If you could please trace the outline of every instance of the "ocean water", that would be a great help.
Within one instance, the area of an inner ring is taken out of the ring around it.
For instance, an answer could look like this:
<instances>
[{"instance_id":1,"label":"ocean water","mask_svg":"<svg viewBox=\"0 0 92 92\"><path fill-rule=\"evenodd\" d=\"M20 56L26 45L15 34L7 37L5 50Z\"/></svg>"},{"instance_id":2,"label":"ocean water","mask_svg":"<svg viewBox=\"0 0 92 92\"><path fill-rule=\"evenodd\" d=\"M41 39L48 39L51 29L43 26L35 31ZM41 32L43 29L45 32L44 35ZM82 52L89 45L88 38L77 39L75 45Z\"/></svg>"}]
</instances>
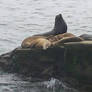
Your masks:
<instances>
[{"instance_id":1,"label":"ocean water","mask_svg":"<svg viewBox=\"0 0 92 92\"><path fill-rule=\"evenodd\" d=\"M55 18L56 15L61 13L63 16L65 20L68 25L68 32L74 33L74 34L78 35L86 33L91 34L92 34L92 0L7 0L0 0L0 54L7 52L12 50L18 46L20 46L23 39L29 36L31 36L35 34L42 33L49 31L50 31L53 29Z\"/></svg>"},{"instance_id":2,"label":"ocean water","mask_svg":"<svg viewBox=\"0 0 92 92\"><path fill-rule=\"evenodd\" d=\"M11 74L3 73L4 74L0 74L0 92L78 92L78 91L72 88L67 87L63 82L56 79L52 78L48 81L40 82L31 82L31 78L24 78L19 76L15 74Z\"/></svg>"},{"instance_id":3,"label":"ocean water","mask_svg":"<svg viewBox=\"0 0 92 92\"><path fill-rule=\"evenodd\" d=\"M78 36L79 35L87 33L88 34L92 34L92 0L0 0L0 54L2 54L8 52L12 50L18 46L20 46L23 39L29 36L35 35L35 34L47 32L52 30L54 25L55 17L56 15L61 13L63 16L63 17L68 25L68 32L70 32ZM31 83L28 81L23 80L14 74L9 74L1 72L0 77L0 92L66 92L70 92L69 90L67 91L65 85L64 86L61 81L60 83L62 84L56 84L59 85L61 85L59 89L55 84L56 82L59 83L56 79L52 79L48 82L49 81L45 82L45 86L46 86L45 88L40 85L42 84L37 83ZM48 86L50 87L49 89ZM52 85L50 86L48 85ZM57 90L58 89L60 90Z\"/></svg>"}]
</instances>

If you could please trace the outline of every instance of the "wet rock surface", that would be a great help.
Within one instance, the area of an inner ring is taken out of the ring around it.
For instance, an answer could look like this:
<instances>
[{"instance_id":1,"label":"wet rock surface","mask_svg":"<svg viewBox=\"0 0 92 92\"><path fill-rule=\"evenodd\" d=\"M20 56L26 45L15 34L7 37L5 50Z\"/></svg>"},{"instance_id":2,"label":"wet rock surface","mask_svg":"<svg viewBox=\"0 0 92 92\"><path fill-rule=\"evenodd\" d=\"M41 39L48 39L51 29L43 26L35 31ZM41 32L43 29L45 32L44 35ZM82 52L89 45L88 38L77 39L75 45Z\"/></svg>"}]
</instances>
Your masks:
<instances>
[{"instance_id":1,"label":"wet rock surface","mask_svg":"<svg viewBox=\"0 0 92 92\"><path fill-rule=\"evenodd\" d=\"M47 50L37 49L30 49L26 48L28 49L20 48L21 47L17 48L8 55L8 53L1 56L0 64L3 64L3 66L0 66L3 68L7 70L7 69L12 72L15 72L30 76L44 78L48 78L58 75L56 74L61 74L62 67L61 67L64 61L64 48L62 47L63 48L59 47L49 48Z\"/></svg>"},{"instance_id":2,"label":"wet rock surface","mask_svg":"<svg viewBox=\"0 0 92 92\"><path fill-rule=\"evenodd\" d=\"M39 78L43 77L47 78L51 77L55 75L55 73L58 73L55 71L58 71L58 66L60 62L61 65L63 60L64 62L64 55L63 57L64 53L64 50L61 48L50 48L46 50L38 49L34 49L30 50L32 49L17 48L17 49L13 51L12 58L13 63L10 65L14 66L12 68L13 71L14 69L16 73L17 72L30 75L34 77L34 76L37 77L41 77Z\"/></svg>"}]
</instances>

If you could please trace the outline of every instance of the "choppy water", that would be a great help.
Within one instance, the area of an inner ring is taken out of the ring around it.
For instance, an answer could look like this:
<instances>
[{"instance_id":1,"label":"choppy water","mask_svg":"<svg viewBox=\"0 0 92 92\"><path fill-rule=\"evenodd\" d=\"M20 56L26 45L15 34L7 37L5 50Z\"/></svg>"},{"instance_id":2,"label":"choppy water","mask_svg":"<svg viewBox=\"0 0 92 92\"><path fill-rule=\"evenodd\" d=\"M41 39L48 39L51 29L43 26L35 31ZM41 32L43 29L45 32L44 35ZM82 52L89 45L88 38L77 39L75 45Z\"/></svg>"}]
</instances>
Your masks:
<instances>
[{"instance_id":1,"label":"choppy water","mask_svg":"<svg viewBox=\"0 0 92 92\"><path fill-rule=\"evenodd\" d=\"M71 32L78 35L85 33L87 33L92 34L92 0L0 0L0 54L11 50L20 45L22 40L27 37L38 33L43 33L52 30L54 23L54 19L57 14L62 13L64 18L68 25L68 32Z\"/></svg>"},{"instance_id":2,"label":"choppy water","mask_svg":"<svg viewBox=\"0 0 92 92\"><path fill-rule=\"evenodd\" d=\"M31 78L24 78L19 76L15 74L11 74L5 73L2 72L0 75L0 92L78 92L78 91L72 88L67 87L63 82L56 79L52 78L48 81L40 82L31 82Z\"/></svg>"},{"instance_id":3,"label":"choppy water","mask_svg":"<svg viewBox=\"0 0 92 92\"><path fill-rule=\"evenodd\" d=\"M68 25L68 32L71 32L77 35L79 35L85 33L92 34L92 0L0 0L0 54L10 51L15 48L15 47L20 46L22 40L27 37L38 33L43 33L52 30L54 23L55 16L60 13L62 13L64 18ZM66 92L66 91L62 89L62 90L55 91L55 89L53 90L46 89L42 87L42 88L38 89L40 88L36 86L32 86L33 84L26 81L21 80L17 78L17 81L15 77L15 75L7 74L0 74L0 92L62 92ZM52 83L51 81L50 83ZM34 85L36 85L35 83ZM31 91L30 90L31 88Z\"/></svg>"}]
</instances>

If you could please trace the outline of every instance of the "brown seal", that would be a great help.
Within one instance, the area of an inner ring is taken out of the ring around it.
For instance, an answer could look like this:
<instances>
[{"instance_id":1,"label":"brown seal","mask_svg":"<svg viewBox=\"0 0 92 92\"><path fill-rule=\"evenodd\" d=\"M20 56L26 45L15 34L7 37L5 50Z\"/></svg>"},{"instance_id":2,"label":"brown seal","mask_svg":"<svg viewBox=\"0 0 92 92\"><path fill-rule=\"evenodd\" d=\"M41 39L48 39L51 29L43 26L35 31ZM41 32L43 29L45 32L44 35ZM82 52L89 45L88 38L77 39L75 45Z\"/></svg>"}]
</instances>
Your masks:
<instances>
[{"instance_id":1,"label":"brown seal","mask_svg":"<svg viewBox=\"0 0 92 92\"><path fill-rule=\"evenodd\" d=\"M92 42L92 34L83 34L78 37L80 37L84 39L85 40L91 40Z\"/></svg>"},{"instance_id":2,"label":"brown seal","mask_svg":"<svg viewBox=\"0 0 92 92\"><path fill-rule=\"evenodd\" d=\"M62 44L70 42L78 42L83 41L83 39L79 37L65 37L55 43L53 44L59 44L57 43Z\"/></svg>"},{"instance_id":3,"label":"brown seal","mask_svg":"<svg viewBox=\"0 0 92 92\"><path fill-rule=\"evenodd\" d=\"M34 37L29 37L25 39L24 40L21 45L22 48L41 48L45 50L46 49L51 46L51 42L44 37L42 36L32 36Z\"/></svg>"},{"instance_id":4,"label":"brown seal","mask_svg":"<svg viewBox=\"0 0 92 92\"><path fill-rule=\"evenodd\" d=\"M54 36L52 35L47 37L48 40L52 42L58 41L66 37L75 37L75 35L71 33L62 33L64 34L59 34Z\"/></svg>"},{"instance_id":5,"label":"brown seal","mask_svg":"<svg viewBox=\"0 0 92 92\"><path fill-rule=\"evenodd\" d=\"M53 36L53 35L48 37L47 39L52 42L52 45L61 44L63 44L69 42L77 42L85 40L80 37L76 37L74 34L70 33L62 33L64 34L59 34L55 36Z\"/></svg>"},{"instance_id":6,"label":"brown seal","mask_svg":"<svg viewBox=\"0 0 92 92\"><path fill-rule=\"evenodd\" d=\"M63 34L59 34L54 36L52 35L45 37L47 36L35 36L29 37L25 39L24 40L21 45L22 48L39 48L46 49L50 47L50 46L59 45L57 44L62 45L63 43L70 42L76 42L83 41L83 39L79 37L77 37L71 33L65 33Z\"/></svg>"}]
</instances>

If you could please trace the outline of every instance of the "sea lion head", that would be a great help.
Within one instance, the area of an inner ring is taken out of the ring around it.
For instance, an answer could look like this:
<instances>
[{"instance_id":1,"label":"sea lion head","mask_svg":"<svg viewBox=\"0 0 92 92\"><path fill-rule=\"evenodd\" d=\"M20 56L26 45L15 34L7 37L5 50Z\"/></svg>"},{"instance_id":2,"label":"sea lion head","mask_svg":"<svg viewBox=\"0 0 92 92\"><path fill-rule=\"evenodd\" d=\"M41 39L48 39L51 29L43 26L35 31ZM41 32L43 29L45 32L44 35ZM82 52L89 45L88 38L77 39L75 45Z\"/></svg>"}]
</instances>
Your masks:
<instances>
[{"instance_id":1,"label":"sea lion head","mask_svg":"<svg viewBox=\"0 0 92 92\"><path fill-rule=\"evenodd\" d=\"M55 35L53 36L60 34L66 33L67 31L67 25L63 18L61 14L57 15L56 14L55 21L54 27L52 31L40 34L34 35L37 36L46 36Z\"/></svg>"},{"instance_id":2,"label":"sea lion head","mask_svg":"<svg viewBox=\"0 0 92 92\"><path fill-rule=\"evenodd\" d=\"M57 15L55 18L55 22L54 29L56 36L58 34L62 34L67 32L67 25L63 18L61 14Z\"/></svg>"}]
</instances>

